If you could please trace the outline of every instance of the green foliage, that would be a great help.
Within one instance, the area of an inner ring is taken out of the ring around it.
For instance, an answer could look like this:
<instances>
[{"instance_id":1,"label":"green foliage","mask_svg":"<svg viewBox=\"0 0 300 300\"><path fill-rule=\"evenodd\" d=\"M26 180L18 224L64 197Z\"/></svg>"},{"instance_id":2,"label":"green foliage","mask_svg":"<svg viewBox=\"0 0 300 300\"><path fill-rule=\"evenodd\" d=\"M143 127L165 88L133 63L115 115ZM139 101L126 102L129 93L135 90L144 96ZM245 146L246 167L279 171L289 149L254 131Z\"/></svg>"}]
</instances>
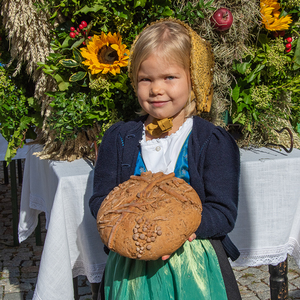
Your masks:
<instances>
[{"instance_id":1,"label":"green foliage","mask_svg":"<svg viewBox=\"0 0 300 300\"><path fill-rule=\"evenodd\" d=\"M126 99L126 95L128 88L129 80L126 74L121 74L109 79L109 81L101 77L92 82L93 89L83 88L75 83L71 83L70 88L66 91L61 91L47 94L54 98L50 105L54 111L47 120L50 129L56 131L56 140L63 141L76 138L78 133L83 130L87 130L93 127L94 122L100 124L104 131L110 125L120 119L132 119L135 112L133 109L134 107L126 105L126 100L130 103L136 99Z\"/></svg>"},{"instance_id":2,"label":"green foliage","mask_svg":"<svg viewBox=\"0 0 300 300\"><path fill-rule=\"evenodd\" d=\"M92 95L92 93L86 93L74 90L76 91L67 93L61 92L55 93L55 97L50 106L57 112L49 117L48 121L50 125L49 128L56 131L56 139L60 141L74 138L82 130L91 128L95 120L103 122L110 120L114 105L113 101L109 97L109 92L106 99L101 98L97 95Z\"/></svg>"},{"instance_id":3,"label":"green foliage","mask_svg":"<svg viewBox=\"0 0 300 300\"><path fill-rule=\"evenodd\" d=\"M174 9L175 10L174 17L182 21L188 21L188 23L192 25L193 24L200 18L200 19L204 19L206 16L205 11L214 11L215 7L211 6L214 2L214 0L211 0L205 3L204 0L200 0L200 1L193 4L192 2L188 1L183 7L175 6Z\"/></svg>"},{"instance_id":4,"label":"green foliage","mask_svg":"<svg viewBox=\"0 0 300 300\"><path fill-rule=\"evenodd\" d=\"M268 136L272 135L272 129L279 130L278 126L285 126L280 120L290 121L291 116L290 112L290 108L299 109L299 99L298 95L300 90L300 74L297 67L297 60L299 48L298 45L291 51L287 53L285 50L285 41L283 37L272 38L262 32L258 38L258 45L248 49L248 55L241 61L234 61L233 68L237 78L232 87L231 94L233 102L232 109L232 122L243 125L243 132L249 135L256 130ZM294 119L292 123L296 132L299 121L299 111L297 116L292 113Z\"/></svg>"},{"instance_id":5,"label":"green foliage","mask_svg":"<svg viewBox=\"0 0 300 300\"><path fill-rule=\"evenodd\" d=\"M9 163L16 153L17 149L23 146L26 138L35 138L34 127L40 127L42 120L40 116L40 109L33 97L27 97L25 88L16 85L16 84L10 77L5 68L1 66L0 69L0 131L3 136L8 142L7 153L6 151L5 160Z\"/></svg>"}]
</instances>

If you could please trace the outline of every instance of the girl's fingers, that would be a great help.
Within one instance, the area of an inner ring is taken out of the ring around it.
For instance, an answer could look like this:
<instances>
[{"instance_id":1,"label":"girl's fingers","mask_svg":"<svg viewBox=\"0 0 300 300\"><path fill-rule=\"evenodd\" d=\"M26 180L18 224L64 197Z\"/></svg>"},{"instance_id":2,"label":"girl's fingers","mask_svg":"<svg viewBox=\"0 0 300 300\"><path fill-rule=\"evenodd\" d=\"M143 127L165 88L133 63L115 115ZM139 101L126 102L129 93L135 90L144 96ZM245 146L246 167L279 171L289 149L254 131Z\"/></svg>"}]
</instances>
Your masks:
<instances>
[{"instance_id":1,"label":"girl's fingers","mask_svg":"<svg viewBox=\"0 0 300 300\"><path fill-rule=\"evenodd\" d=\"M196 234L194 233L188 238L189 242L191 242L196 238Z\"/></svg>"},{"instance_id":2,"label":"girl's fingers","mask_svg":"<svg viewBox=\"0 0 300 300\"><path fill-rule=\"evenodd\" d=\"M196 234L194 232L188 239L189 242L191 242L196 238ZM166 260L170 258L170 255L164 255L163 257L162 255L162 260Z\"/></svg>"},{"instance_id":3,"label":"girl's fingers","mask_svg":"<svg viewBox=\"0 0 300 300\"><path fill-rule=\"evenodd\" d=\"M162 255L162 260L166 260L169 259L170 255L164 255L163 257Z\"/></svg>"}]
</instances>

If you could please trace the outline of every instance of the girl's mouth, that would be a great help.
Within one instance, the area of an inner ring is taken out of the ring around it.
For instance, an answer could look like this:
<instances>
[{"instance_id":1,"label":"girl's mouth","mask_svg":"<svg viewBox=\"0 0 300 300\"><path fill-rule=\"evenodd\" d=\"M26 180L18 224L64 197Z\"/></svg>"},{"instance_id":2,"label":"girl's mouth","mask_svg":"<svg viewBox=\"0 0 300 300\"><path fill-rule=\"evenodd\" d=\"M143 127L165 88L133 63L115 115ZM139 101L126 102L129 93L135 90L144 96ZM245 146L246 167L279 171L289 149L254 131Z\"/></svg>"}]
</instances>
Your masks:
<instances>
[{"instance_id":1,"label":"girl's mouth","mask_svg":"<svg viewBox=\"0 0 300 300\"><path fill-rule=\"evenodd\" d=\"M154 101L150 103L152 104L151 105L155 107L159 107L163 106L167 103L169 102L167 101Z\"/></svg>"}]
</instances>

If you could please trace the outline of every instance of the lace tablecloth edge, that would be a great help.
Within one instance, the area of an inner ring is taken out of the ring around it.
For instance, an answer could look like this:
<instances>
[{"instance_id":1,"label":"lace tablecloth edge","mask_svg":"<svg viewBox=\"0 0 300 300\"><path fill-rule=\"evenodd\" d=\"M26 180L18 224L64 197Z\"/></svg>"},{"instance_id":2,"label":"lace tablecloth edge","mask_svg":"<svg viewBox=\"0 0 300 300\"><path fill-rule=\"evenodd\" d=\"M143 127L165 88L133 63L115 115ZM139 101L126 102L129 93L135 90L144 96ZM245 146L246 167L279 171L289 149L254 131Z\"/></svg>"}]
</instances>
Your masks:
<instances>
[{"instance_id":1,"label":"lace tablecloth edge","mask_svg":"<svg viewBox=\"0 0 300 300\"><path fill-rule=\"evenodd\" d=\"M89 282L92 283L97 283L101 282L103 274L105 267L106 264L105 263L99 264L88 264L81 262L76 262L72 269L73 277L74 278L81 275L86 276Z\"/></svg>"},{"instance_id":2,"label":"lace tablecloth edge","mask_svg":"<svg viewBox=\"0 0 300 300\"><path fill-rule=\"evenodd\" d=\"M286 260L288 254L292 256L295 260L296 264L300 267L300 245L296 239L290 237L288 242L284 245L273 248L269 248L257 250L245 249L240 250L241 255L235 262L230 262L233 267L243 267L245 266L249 267L253 267L263 265L277 265L285 260Z\"/></svg>"}]
</instances>

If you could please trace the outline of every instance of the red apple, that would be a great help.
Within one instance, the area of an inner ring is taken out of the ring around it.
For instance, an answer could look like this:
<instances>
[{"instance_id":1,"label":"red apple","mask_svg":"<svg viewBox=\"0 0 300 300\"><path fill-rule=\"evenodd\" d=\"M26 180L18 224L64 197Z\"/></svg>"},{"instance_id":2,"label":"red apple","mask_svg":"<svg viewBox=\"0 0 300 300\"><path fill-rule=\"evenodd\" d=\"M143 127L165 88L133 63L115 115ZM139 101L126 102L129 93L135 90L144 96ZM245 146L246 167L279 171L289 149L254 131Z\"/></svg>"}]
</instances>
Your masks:
<instances>
[{"instance_id":1,"label":"red apple","mask_svg":"<svg viewBox=\"0 0 300 300\"><path fill-rule=\"evenodd\" d=\"M210 19L210 21L212 25L215 29L219 31L223 31L228 30L231 26L233 22L233 18L232 14L230 10L226 8L218 8L220 9L216 10Z\"/></svg>"}]
</instances>

